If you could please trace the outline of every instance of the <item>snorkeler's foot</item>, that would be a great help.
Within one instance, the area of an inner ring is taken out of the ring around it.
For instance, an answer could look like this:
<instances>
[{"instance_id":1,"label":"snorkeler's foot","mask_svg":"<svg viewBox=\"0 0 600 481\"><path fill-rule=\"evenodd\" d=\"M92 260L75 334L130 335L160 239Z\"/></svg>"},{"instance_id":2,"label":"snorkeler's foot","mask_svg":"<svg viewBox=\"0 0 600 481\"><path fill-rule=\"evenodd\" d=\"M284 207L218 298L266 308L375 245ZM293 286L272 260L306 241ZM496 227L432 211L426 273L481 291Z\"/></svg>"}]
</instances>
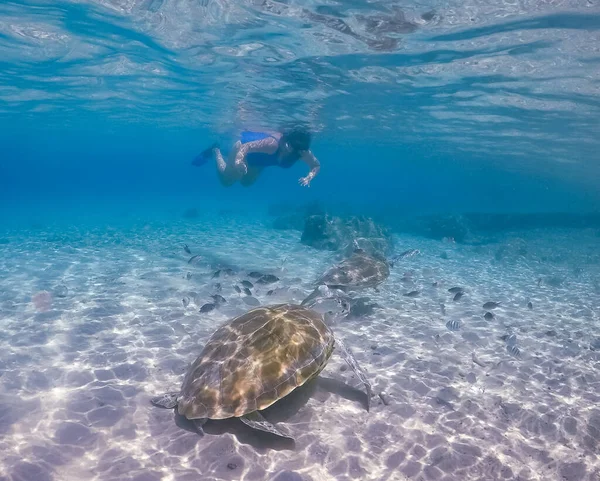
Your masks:
<instances>
[{"instance_id":1,"label":"snorkeler's foot","mask_svg":"<svg viewBox=\"0 0 600 481\"><path fill-rule=\"evenodd\" d=\"M211 147L208 148L203 151L197 156L195 158L192 162L192 165L197 166L201 166L203 165L210 160L213 151L219 147L218 143L214 143Z\"/></svg>"}]
</instances>

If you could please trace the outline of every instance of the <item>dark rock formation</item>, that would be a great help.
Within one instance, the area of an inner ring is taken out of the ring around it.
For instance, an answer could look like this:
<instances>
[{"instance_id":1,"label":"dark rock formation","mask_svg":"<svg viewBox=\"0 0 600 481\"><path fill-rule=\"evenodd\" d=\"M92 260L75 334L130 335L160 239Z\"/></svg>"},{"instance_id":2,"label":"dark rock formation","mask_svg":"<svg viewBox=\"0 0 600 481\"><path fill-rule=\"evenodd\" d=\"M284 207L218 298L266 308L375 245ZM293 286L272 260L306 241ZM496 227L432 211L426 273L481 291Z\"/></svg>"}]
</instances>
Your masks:
<instances>
[{"instance_id":1,"label":"dark rock formation","mask_svg":"<svg viewBox=\"0 0 600 481\"><path fill-rule=\"evenodd\" d=\"M375 223L372 219L364 217L351 217L346 219L320 214L307 217L301 239L302 243L318 249L335 251L345 250L347 255L357 248L360 248L370 253L376 253L385 256L391 254L393 246L391 234L387 229Z\"/></svg>"}]
</instances>

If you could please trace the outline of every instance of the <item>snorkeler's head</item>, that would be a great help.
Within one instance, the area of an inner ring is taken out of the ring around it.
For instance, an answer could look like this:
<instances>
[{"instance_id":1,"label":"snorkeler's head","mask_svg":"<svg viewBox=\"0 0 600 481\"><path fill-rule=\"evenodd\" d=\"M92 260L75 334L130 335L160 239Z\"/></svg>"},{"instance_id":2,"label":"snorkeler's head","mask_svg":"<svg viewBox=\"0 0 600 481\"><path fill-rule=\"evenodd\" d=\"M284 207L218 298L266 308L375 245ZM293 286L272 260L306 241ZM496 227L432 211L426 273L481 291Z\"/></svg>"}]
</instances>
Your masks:
<instances>
[{"instance_id":1,"label":"snorkeler's head","mask_svg":"<svg viewBox=\"0 0 600 481\"><path fill-rule=\"evenodd\" d=\"M299 128L295 128L283 134L281 141L287 145L287 147L293 152L299 154L302 152L309 150L311 142L311 134L305 129Z\"/></svg>"}]
</instances>

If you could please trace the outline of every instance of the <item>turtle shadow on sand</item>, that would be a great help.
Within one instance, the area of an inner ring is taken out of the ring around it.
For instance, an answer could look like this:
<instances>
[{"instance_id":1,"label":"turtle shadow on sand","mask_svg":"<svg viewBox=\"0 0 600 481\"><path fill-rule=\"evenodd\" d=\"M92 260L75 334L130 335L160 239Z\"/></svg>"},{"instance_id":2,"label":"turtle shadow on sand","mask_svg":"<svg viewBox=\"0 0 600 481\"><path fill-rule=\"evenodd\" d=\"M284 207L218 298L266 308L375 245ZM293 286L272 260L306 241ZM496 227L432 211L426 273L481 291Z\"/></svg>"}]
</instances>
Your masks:
<instances>
[{"instance_id":1,"label":"turtle shadow on sand","mask_svg":"<svg viewBox=\"0 0 600 481\"><path fill-rule=\"evenodd\" d=\"M310 411L304 415L310 417L312 409L306 406L310 399L321 391L339 396L351 402L359 403L367 407L366 393L339 380L323 376L319 376L294 390L288 395L266 409L262 413L267 420L272 423L286 423L293 429L294 423L291 419L304 409ZM203 436L207 435L218 436L228 433L236 437L240 443L252 446L255 450L292 450L297 446L294 440L251 428L236 418L231 418L219 420L209 420L202 426L202 432L198 430L194 423L178 413L176 408L173 408L175 423L181 429Z\"/></svg>"}]
</instances>

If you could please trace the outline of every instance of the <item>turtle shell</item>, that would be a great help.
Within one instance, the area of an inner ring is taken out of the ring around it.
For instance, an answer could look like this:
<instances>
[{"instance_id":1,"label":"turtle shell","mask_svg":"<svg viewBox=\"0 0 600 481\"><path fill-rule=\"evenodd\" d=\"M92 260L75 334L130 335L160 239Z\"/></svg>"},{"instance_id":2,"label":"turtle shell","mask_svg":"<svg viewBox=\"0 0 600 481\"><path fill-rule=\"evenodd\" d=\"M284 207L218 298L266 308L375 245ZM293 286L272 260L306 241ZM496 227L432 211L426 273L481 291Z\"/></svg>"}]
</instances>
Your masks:
<instances>
[{"instance_id":1,"label":"turtle shell","mask_svg":"<svg viewBox=\"0 0 600 481\"><path fill-rule=\"evenodd\" d=\"M385 259L370 255L362 251L356 251L347 259L336 265L330 269L318 280L317 284L336 285L352 287L374 287L385 281L390 274L389 264Z\"/></svg>"},{"instance_id":2,"label":"turtle shell","mask_svg":"<svg viewBox=\"0 0 600 481\"><path fill-rule=\"evenodd\" d=\"M186 373L178 400L178 413L189 419L209 418L220 419L239 417L251 412L264 409L320 373L333 352L334 338L332 331L325 325L320 314L307 308L288 304L280 304L255 308L223 325L211 336L202 352Z\"/></svg>"}]
</instances>

